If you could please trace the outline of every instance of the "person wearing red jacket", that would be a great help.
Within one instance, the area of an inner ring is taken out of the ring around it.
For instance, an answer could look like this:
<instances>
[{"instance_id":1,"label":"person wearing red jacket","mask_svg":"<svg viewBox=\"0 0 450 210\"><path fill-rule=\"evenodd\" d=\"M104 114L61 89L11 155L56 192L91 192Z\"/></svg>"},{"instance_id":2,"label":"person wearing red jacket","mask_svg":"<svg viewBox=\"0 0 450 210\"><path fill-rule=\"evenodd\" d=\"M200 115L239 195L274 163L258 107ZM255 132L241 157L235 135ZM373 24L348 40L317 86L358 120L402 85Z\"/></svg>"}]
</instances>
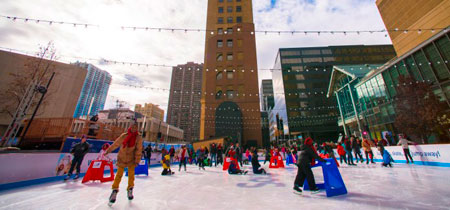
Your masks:
<instances>
[{"instance_id":1,"label":"person wearing red jacket","mask_svg":"<svg viewBox=\"0 0 450 210\"><path fill-rule=\"evenodd\" d=\"M347 161L346 156L346 152L343 146L342 147L342 142L338 142L337 147L337 153L339 154L340 158L340 162L342 165L343 161L347 164L348 164Z\"/></svg>"}]
</instances>

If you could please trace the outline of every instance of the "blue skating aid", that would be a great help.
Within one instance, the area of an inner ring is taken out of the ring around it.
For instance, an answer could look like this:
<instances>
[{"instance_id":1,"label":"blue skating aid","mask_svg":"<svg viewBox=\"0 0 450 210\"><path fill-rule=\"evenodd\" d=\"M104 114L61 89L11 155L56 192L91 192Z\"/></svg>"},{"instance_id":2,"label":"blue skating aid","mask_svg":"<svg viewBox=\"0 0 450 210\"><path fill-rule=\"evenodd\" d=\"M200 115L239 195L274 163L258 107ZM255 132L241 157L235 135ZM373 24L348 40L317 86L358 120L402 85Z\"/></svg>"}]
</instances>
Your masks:
<instances>
[{"instance_id":1,"label":"blue skating aid","mask_svg":"<svg viewBox=\"0 0 450 210\"><path fill-rule=\"evenodd\" d=\"M335 159L327 158L325 163L320 161L313 166L312 167L312 168L321 166L322 168L323 175L324 179L324 183L322 183L316 184L319 189L325 189L327 197L330 197L340 195L347 194L347 190L344 182L337 166L334 160ZM304 190L310 190L306 179L304 185Z\"/></svg>"},{"instance_id":2,"label":"blue skating aid","mask_svg":"<svg viewBox=\"0 0 450 210\"><path fill-rule=\"evenodd\" d=\"M287 155L286 158L286 165L293 164L294 164L294 162L292 156L293 155Z\"/></svg>"},{"instance_id":3,"label":"blue skating aid","mask_svg":"<svg viewBox=\"0 0 450 210\"><path fill-rule=\"evenodd\" d=\"M136 167L135 168L135 175L143 174L148 176L148 160L146 159L141 159L141 160L138 166ZM128 169L126 172L126 176L128 176Z\"/></svg>"}]
</instances>

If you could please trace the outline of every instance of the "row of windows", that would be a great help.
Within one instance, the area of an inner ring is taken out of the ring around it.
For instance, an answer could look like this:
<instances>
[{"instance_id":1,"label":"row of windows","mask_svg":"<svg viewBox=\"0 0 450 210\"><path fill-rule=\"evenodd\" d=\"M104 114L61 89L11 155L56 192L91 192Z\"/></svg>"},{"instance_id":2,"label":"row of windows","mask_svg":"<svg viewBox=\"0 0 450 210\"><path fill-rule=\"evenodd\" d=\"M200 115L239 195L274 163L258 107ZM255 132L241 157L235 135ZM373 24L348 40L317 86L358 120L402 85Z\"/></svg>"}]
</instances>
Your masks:
<instances>
[{"instance_id":1,"label":"row of windows","mask_svg":"<svg viewBox=\"0 0 450 210\"><path fill-rule=\"evenodd\" d=\"M228 6L227 8L227 12L230 13L234 12L233 11L233 6ZM218 13L224 13L224 7L218 7ZM234 11L238 12L242 12L242 10L241 6L236 6L236 10Z\"/></svg>"},{"instance_id":2,"label":"row of windows","mask_svg":"<svg viewBox=\"0 0 450 210\"><path fill-rule=\"evenodd\" d=\"M384 53L393 53L394 51L392 47L391 46L388 46L384 47L378 47L356 48L342 48L334 49L334 54L352 54L350 55L357 54L366 53L370 54L377 53L375 54ZM281 56L291 56L310 55L329 55L333 54L333 51L330 49L304 49L302 50L298 50L282 51L280 52Z\"/></svg>"},{"instance_id":3,"label":"row of windows","mask_svg":"<svg viewBox=\"0 0 450 210\"><path fill-rule=\"evenodd\" d=\"M356 62L369 61L373 63L380 62L384 62L392 58L392 55L361 55L357 56L346 56L324 57L318 57L296 58L283 58L282 61L283 64L298 64L305 63L303 64L312 63L335 62L347 63L352 62Z\"/></svg>"},{"instance_id":4,"label":"row of windows","mask_svg":"<svg viewBox=\"0 0 450 210\"><path fill-rule=\"evenodd\" d=\"M225 1L223 0L218 0L219 3L223 3ZM227 2L233 2L233 0L227 0ZM236 2L241 2L241 0L236 0Z\"/></svg>"},{"instance_id":5,"label":"row of windows","mask_svg":"<svg viewBox=\"0 0 450 210\"><path fill-rule=\"evenodd\" d=\"M237 91L233 88L234 87L230 85L226 87L226 92L222 91L222 87L216 87L216 90L215 99L219 100L222 99L223 96L226 96L227 99L231 99L240 97L244 97L244 85L239 85L238 87L238 91Z\"/></svg>"},{"instance_id":6,"label":"row of windows","mask_svg":"<svg viewBox=\"0 0 450 210\"><path fill-rule=\"evenodd\" d=\"M236 17L236 23L242 23L242 18L243 17L240 16ZM224 22L224 18L222 17L218 17L218 24L223 24ZM233 23L233 17L227 17L227 23Z\"/></svg>"},{"instance_id":7,"label":"row of windows","mask_svg":"<svg viewBox=\"0 0 450 210\"><path fill-rule=\"evenodd\" d=\"M216 57L216 61L220 62L224 60L224 54L222 53L217 53ZM234 59L233 54L234 53L227 53L226 56L226 60L228 61L232 61ZM237 60L242 60L244 59L244 55L243 52L238 52L237 55Z\"/></svg>"},{"instance_id":8,"label":"row of windows","mask_svg":"<svg viewBox=\"0 0 450 210\"><path fill-rule=\"evenodd\" d=\"M226 40L227 47L233 47L233 40L231 39L227 39L229 40ZM217 40L217 46L218 48L222 48L224 43L224 41L222 40ZM240 39L237 40L237 45L238 47L242 47L242 40Z\"/></svg>"}]
</instances>

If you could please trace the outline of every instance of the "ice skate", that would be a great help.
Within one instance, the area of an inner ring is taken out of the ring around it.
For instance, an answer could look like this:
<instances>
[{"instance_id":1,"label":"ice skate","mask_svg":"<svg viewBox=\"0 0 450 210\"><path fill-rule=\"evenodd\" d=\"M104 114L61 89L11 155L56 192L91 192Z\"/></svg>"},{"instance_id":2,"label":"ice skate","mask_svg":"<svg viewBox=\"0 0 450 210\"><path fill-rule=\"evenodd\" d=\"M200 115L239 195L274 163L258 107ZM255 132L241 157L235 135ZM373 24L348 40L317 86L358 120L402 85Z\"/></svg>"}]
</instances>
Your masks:
<instances>
[{"instance_id":1,"label":"ice skate","mask_svg":"<svg viewBox=\"0 0 450 210\"><path fill-rule=\"evenodd\" d=\"M127 194L128 200L133 200L134 196L133 195L133 188L131 188L127 190Z\"/></svg>"},{"instance_id":2,"label":"ice skate","mask_svg":"<svg viewBox=\"0 0 450 210\"><path fill-rule=\"evenodd\" d=\"M109 204L107 205L111 206L115 203L118 192L118 190L112 190L112 192L109 198Z\"/></svg>"},{"instance_id":3,"label":"ice skate","mask_svg":"<svg viewBox=\"0 0 450 210\"><path fill-rule=\"evenodd\" d=\"M312 194L315 194L320 192L320 189L316 187L317 188L313 189L310 190Z\"/></svg>"},{"instance_id":4,"label":"ice skate","mask_svg":"<svg viewBox=\"0 0 450 210\"><path fill-rule=\"evenodd\" d=\"M243 175L244 174L245 176L248 172L249 171L244 171Z\"/></svg>"},{"instance_id":5,"label":"ice skate","mask_svg":"<svg viewBox=\"0 0 450 210\"><path fill-rule=\"evenodd\" d=\"M79 178L79 174L76 174L74 178L73 179L73 180L77 180Z\"/></svg>"},{"instance_id":6,"label":"ice skate","mask_svg":"<svg viewBox=\"0 0 450 210\"><path fill-rule=\"evenodd\" d=\"M293 188L295 194L297 194L302 195L302 191L296 184Z\"/></svg>"},{"instance_id":7,"label":"ice skate","mask_svg":"<svg viewBox=\"0 0 450 210\"><path fill-rule=\"evenodd\" d=\"M71 175L67 174L69 175L66 175L66 178L65 176L64 181L66 181L71 178Z\"/></svg>"}]
</instances>

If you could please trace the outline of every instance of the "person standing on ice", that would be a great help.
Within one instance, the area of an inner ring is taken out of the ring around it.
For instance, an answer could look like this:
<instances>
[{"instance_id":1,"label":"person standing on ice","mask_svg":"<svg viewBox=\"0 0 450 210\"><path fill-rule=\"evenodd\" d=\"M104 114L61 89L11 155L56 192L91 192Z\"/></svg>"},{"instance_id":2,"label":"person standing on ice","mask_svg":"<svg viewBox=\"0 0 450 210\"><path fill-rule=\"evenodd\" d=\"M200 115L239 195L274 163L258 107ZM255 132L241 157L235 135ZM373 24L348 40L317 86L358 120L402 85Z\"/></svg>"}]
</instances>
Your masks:
<instances>
[{"instance_id":1,"label":"person standing on ice","mask_svg":"<svg viewBox=\"0 0 450 210\"><path fill-rule=\"evenodd\" d=\"M223 148L221 144L219 143L217 147L217 162L216 167L219 162L222 166L223 164Z\"/></svg>"},{"instance_id":2,"label":"person standing on ice","mask_svg":"<svg viewBox=\"0 0 450 210\"><path fill-rule=\"evenodd\" d=\"M337 147L337 153L339 154L340 158L340 163L343 164L343 160L348 166L348 163L346 157L346 152L343 146L342 147L342 142L340 142L342 141L338 142Z\"/></svg>"},{"instance_id":3,"label":"person standing on ice","mask_svg":"<svg viewBox=\"0 0 450 210\"><path fill-rule=\"evenodd\" d=\"M364 160L361 154L361 147L359 138L353 138L352 141L352 147L355 157L357 163L358 161L358 156L359 158L361 163L365 161Z\"/></svg>"},{"instance_id":4,"label":"person standing on ice","mask_svg":"<svg viewBox=\"0 0 450 210\"><path fill-rule=\"evenodd\" d=\"M182 165L184 165L184 171L186 171L186 161L189 156L188 152L186 148L187 147L183 145L178 154L178 156L180 160L179 167L179 172L181 169Z\"/></svg>"},{"instance_id":5,"label":"person standing on ice","mask_svg":"<svg viewBox=\"0 0 450 210\"><path fill-rule=\"evenodd\" d=\"M368 138L364 138L362 144L362 146L364 150L366 158L366 164L369 164L369 157L371 161L371 163L374 163L373 159L373 155L372 148L370 147L374 146L374 143L370 140Z\"/></svg>"},{"instance_id":6,"label":"person standing on ice","mask_svg":"<svg viewBox=\"0 0 450 210\"><path fill-rule=\"evenodd\" d=\"M297 165L298 169L293 188L297 193L301 193L303 191L299 188L303 187L305 179L308 181L309 188L314 192L319 191L315 183L314 176L311 168L315 163L315 159L320 160L318 161L327 162L318 155L316 150L313 145L313 141L312 138L308 137L303 144L300 149L301 151Z\"/></svg>"},{"instance_id":7,"label":"person standing on ice","mask_svg":"<svg viewBox=\"0 0 450 210\"><path fill-rule=\"evenodd\" d=\"M70 169L69 170L67 175L64 180L66 180L70 179L75 166L76 166L77 173L76 174L74 178L75 179L79 179L80 169L84 156L88 153L90 145L86 142L87 140L87 136L85 135L83 135L80 142L74 145L70 152L73 156L73 160L72 160Z\"/></svg>"},{"instance_id":8,"label":"person standing on ice","mask_svg":"<svg viewBox=\"0 0 450 210\"><path fill-rule=\"evenodd\" d=\"M205 170L204 165L205 167L204 163L205 155L205 150L203 146L197 150L197 160L199 168L199 170L201 169Z\"/></svg>"},{"instance_id":9,"label":"person standing on ice","mask_svg":"<svg viewBox=\"0 0 450 210\"><path fill-rule=\"evenodd\" d=\"M215 143L212 143L211 146L211 167L213 162L215 163L215 168L217 165L217 147Z\"/></svg>"},{"instance_id":10,"label":"person standing on ice","mask_svg":"<svg viewBox=\"0 0 450 210\"><path fill-rule=\"evenodd\" d=\"M265 157L264 163L265 165L268 160L270 164L271 154L269 149L266 149L264 150L265 156Z\"/></svg>"},{"instance_id":11,"label":"person standing on ice","mask_svg":"<svg viewBox=\"0 0 450 210\"><path fill-rule=\"evenodd\" d=\"M112 185L112 192L110 198L110 203L115 203L117 194L119 190L119 185L121 181L125 168L128 168L128 180L127 195L129 200L131 200L135 197L133 195L135 168L139 163L141 159L143 147L143 141L138 131L137 123L135 123L128 128L127 133L123 133L121 136L116 139L114 143L110 146L106 152L106 154L110 153L116 149L116 148L120 147L117 157L117 163L118 169L114 181Z\"/></svg>"},{"instance_id":12,"label":"person standing on ice","mask_svg":"<svg viewBox=\"0 0 450 210\"><path fill-rule=\"evenodd\" d=\"M348 165L356 165L353 160L352 151L352 145L353 139L354 137L352 136L349 141L347 138L344 142L345 146L344 147L345 150L347 155L347 161Z\"/></svg>"},{"instance_id":13,"label":"person standing on ice","mask_svg":"<svg viewBox=\"0 0 450 210\"><path fill-rule=\"evenodd\" d=\"M145 155L145 157L148 161L148 166L150 166L151 157L152 149L151 145L150 144L146 147L145 152L146 157Z\"/></svg>"},{"instance_id":14,"label":"person standing on ice","mask_svg":"<svg viewBox=\"0 0 450 210\"><path fill-rule=\"evenodd\" d=\"M235 153L236 157L235 157L242 168L243 165L242 160L242 153L243 155L242 147L240 147L239 143L236 143L236 148L235 146L236 155Z\"/></svg>"},{"instance_id":15,"label":"person standing on ice","mask_svg":"<svg viewBox=\"0 0 450 210\"><path fill-rule=\"evenodd\" d=\"M407 163L408 165L409 163L409 159L413 164L414 162L410 153L408 144L415 144L414 142L410 141L407 140L403 134L399 134L400 138L398 144L396 145L401 145L403 149L404 153Z\"/></svg>"}]
</instances>

